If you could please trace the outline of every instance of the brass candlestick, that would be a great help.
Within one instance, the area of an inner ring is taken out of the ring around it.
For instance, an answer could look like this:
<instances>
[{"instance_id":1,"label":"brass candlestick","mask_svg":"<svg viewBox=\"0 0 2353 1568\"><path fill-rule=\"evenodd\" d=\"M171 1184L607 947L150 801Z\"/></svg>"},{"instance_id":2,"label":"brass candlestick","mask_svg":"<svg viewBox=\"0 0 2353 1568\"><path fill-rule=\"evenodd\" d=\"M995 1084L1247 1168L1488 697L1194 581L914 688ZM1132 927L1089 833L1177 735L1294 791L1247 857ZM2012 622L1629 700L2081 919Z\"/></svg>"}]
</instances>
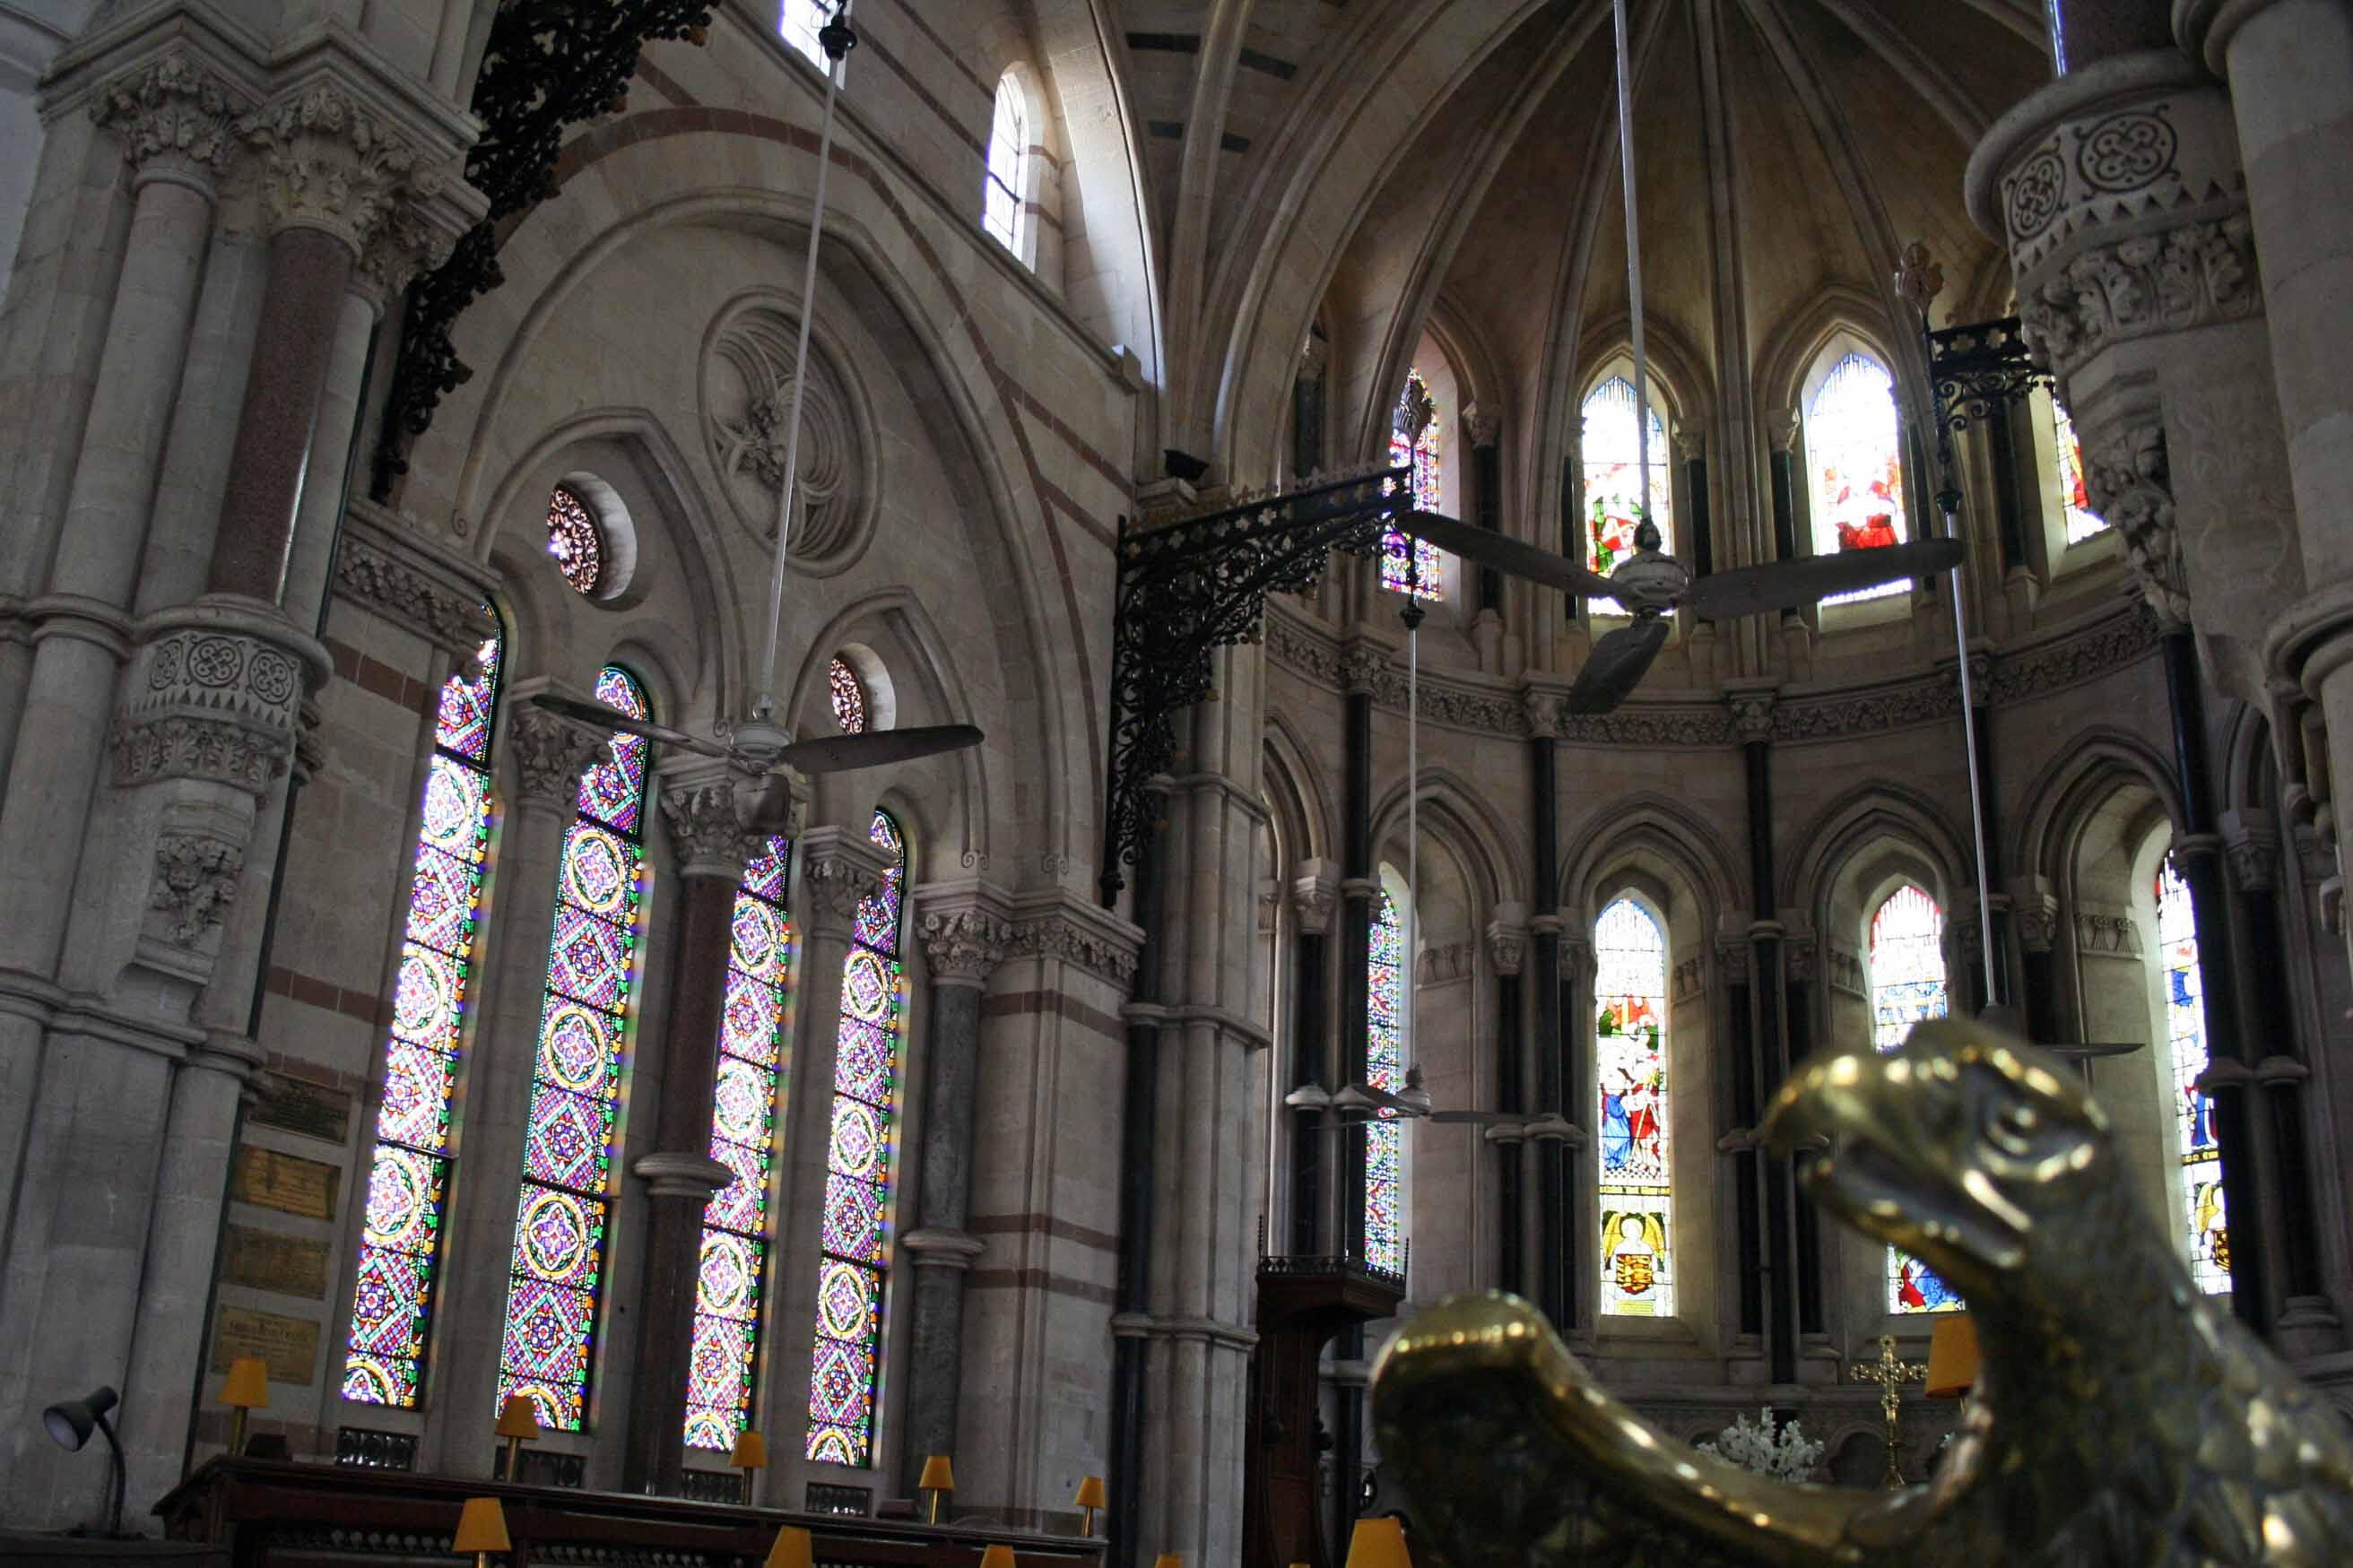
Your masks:
<instances>
[{"instance_id":1,"label":"brass candlestick","mask_svg":"<svg viewBox=\"0 0 2353 1568\"><path fill-rule=\"evenodd\" d=\"M1905 1485L1898 1462L1898 1426L1901 1405L1901 1388L1905 1382L1923 1382L1926 1370L1924 1364L1903 1362L1897 1354L1895 1336L1885 1334L1879 1336L1880 1356L1875 1363L1856 1363L1850 1366L1853 1379L1874 1384L1881 1387L1881 1405L1885 1424L1886 1466L1882 1483L1883 1489L1893 1489Z\"/></svg>"}]
</instances>

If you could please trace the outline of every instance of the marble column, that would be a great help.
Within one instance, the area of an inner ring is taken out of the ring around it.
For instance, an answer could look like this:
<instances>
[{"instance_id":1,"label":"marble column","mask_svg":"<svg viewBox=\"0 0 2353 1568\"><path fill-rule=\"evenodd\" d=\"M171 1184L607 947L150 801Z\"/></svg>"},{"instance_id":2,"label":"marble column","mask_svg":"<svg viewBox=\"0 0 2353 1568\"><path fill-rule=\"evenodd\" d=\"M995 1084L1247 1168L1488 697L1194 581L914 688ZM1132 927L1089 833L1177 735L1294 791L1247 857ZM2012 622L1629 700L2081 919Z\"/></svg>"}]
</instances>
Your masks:
<instances>
[{"instance_id":1,"label":"marble column","mask_svg":"<svg viewBox=\"0 0 2353 1568\"><path fill-rule=\"evenodd\" d=\"M673 930L669 1012L660 1055L662 1072L654 1105L655 1149L634 1161L630 1173L645 1184L649 1210L642 1290L638 1299L633 1390L622 1462L623 1489L674 1496L680 1485L703 1212L712 1194L733 1180L730 1170L710 1155L714 1085L731 965L733 913L744 866L756 842L738 816L736 792L724 766L697 759L684 769L667 769L659 801L684 888Z\"/></svg>"},{"instance_id":2,"label":"marble column","mask_svg":"<svg viewBox=\"0 0 2353 1568\"><path fill-rule=\"evenodd\" d=\"M923 946L930 985L923 1131L916 1178L916 1224L898 1242L913 1263L913 1296L901 1483L903 1495L914 1496L923 1455L956 1453L962 1381L965 1275L984 1244L966 1230L971 1210L975 1121L980 1075L981 1001L990 975L1004 958L1012 934L1001 894L984 883L958 885L927 885L913 890L918 936Z\"/></svg>"},{"instance_id":3,"label":"marble column","mask_svg":"<svg viewBox=\"0 0 2353 1568\"><path fill-rule=\"evenodd\" d=\"M1491 531L1501 530L1504 481L1500 437L1503 422L1499 409L1488 402L1464 407L1461 423L1471 451L1471 520ZM1492 567L1477 567L1474 602L1479 626L1493 625L1493 634L1481 643L1482 667L1492 669L1493 642L1500 637L1500 620L1504 605L1503 574ZM1480 633L1474 628L1474 640L1480 640Z\"/></svg>"},{"instance_id":4,"label":"marble column","mask_svg":"<svg viewBox=\"0 0 2353 1568\"><path fill-rule=\"evenodd\" d=\"M1527 923L1533 939L1533 1090L1536 1110L1566 1114L1566 1085L1563 1080L1564 1029L1560 934L1556 752L1561 716L1558 697L1549 691L1525 688L1522 698L1531 734L1528 745L1534 856L1531 876L1535 910ZM1558 1140L1536 1141L1533 1183L1535 1257L1530 1273L1537 1304L1563 1332L1572 1327L1572 1244L1566 1202L1564 1150Z\"/></svg>"},{"instance_id":5,"label":"marble column","mask_svg":"<svg viewBox=\"0 0 2353 1568\"><path fill-rule=\"evenodd\" d=\"M1746 776L1751 919L1749 929L1752 1072L1757 1106L1769 1105L1788 1068L1782 959L1783 929L1778 915L1772 792L1773 683L1734 683L1727 695L1743 748ZM1780 1385L1797 1382L1801 1293L1798 1277L1797 1196L1791 1160L1752 1144L1746 1154L1757 1167L1757 1184L1762 1195L1762 1249L1767 1276L1765 1326L1771 1382Z\"/></svg>"},{"instance_id":6,"label":"marble column","mask_svg":"<svg viewBox=\"0 0 2353 1568\"><path fill-rule=\"evenodd\" d=\"M1331 1055L1335 1038L1330 933L1338 903L1339 866L1329 859L1311 858L1299 862L1291 887L1295 922L1295 979L1292 1040L1293 1056L1287 1079L1292 1088L1327 1086L1334 1080ZM1324 1112L1303 1108L1287 1114L1292 1181L1287 1247L1293 1255L1312 1256L1339 1249L1325 1222L1325 1207L1335 1183L1335 1138L1327 1136Z\"/></svg>"},{"instance_id":7,"label":"marble column","mask_svg":"<svg viewBox=\"0 0 2353 1568\"><path fill-rule=\"evenodd\" d=\"M1489 955L1496 978L1496 1108L1508 1112L1522 1111L1526 1101L1523 978L1528 942L1525 906L1516 902L1498 903L1485 931ZM1496 1288L1525 1294L1526 1268L1525 1138L1520 1127L1506 1123L1482 1129L1482 1136L1495 1151L1498 1200Z\"/></svg>"}]
</instances>

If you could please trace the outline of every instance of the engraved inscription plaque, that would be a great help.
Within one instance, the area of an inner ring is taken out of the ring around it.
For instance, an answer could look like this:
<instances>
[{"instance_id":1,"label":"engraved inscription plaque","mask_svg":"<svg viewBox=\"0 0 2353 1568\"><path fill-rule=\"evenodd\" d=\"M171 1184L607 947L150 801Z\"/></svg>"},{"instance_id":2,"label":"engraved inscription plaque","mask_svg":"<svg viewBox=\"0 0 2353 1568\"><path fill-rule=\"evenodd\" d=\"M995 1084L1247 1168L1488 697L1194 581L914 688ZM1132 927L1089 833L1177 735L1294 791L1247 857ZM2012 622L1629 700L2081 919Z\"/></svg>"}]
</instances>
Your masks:
<instances>
[{"instance_id":1,"label":"engraved inscription plaque","mask_svg":"<svg viewBox=\"0 0 2353 1568\"><path fill-rule=\"evenodd\" d=\"M221 1279L224 1282L323 1300L327 1291L329 1248L325 1242L233 1224L227 1226Z\"/></svg>"},{"instance_id":2,"label":"engraved inscription plaque","mask_svg":"<svg viewBox=\"0 0 2353 1568\"><path fill-rule=\"evenodd\" d=\"M317 1362L321 1326L319 1321L225 1305L218 1312L211 1364L214 1372L226 1373L234 1359L249 1356L264 1360L270 1382L309 1384Z\"/></svg>"},{"instance_id":3,"label":"engraved inscription plaque","mask_svg":"<svg viewBox=\"0 0 2353 1568\"><path fill-rule=\"evenodd\" d=\"M230 1187L232 1199L311 1218L332 1218L341 1172L336 1166L248 1145L237 1150Z\"/></svg>"},{"instance_id":4,"label":"engraved inscription plaque","mask_svg":"<svg viewBox=\"0 0 2353 1568\"><path fill-rule=\"evenodd\" d=\"M248 1112L249 1121L340 1144L348 1140L354 1097L348 1091L275 1072L264 1071L255 1080L256 1101Z\"/></svg>"}]
</instances>

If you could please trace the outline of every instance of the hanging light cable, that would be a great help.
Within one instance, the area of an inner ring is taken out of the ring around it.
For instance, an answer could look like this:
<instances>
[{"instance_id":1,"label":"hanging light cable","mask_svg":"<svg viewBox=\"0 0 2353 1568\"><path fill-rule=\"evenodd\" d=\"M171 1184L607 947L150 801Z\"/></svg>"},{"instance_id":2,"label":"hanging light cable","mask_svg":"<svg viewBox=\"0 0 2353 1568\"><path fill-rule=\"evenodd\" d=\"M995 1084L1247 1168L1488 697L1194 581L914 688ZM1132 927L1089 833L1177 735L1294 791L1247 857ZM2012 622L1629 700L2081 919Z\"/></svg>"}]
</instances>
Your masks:
<instances>
[{"instance_id":1,"label":"hanging light cable","mask_svg":"<svg viewBox=\"0 0 2353 1568\"><path fill-rule=\"evenodd\" d=\"M1618 117L1628 275L1631 351L1634 365L1639 485L1638 522L1649 521L1651 500L1650 421L1644 328L1644 301L1637 211L1636 156L1634 148L1627 0L1613 0Z\"/></svg>"}]
</instances>

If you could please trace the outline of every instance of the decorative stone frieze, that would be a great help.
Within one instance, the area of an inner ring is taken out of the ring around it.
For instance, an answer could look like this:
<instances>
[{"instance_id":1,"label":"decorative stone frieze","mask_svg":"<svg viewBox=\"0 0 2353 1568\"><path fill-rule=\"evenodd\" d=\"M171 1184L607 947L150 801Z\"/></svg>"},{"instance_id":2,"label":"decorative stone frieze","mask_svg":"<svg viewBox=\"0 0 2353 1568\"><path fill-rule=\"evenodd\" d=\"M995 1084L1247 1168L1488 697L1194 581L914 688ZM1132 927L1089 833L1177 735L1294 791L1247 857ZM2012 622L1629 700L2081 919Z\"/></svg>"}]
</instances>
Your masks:
<instances>
[{"instance_id":1,"label":"decorative stone frieze","mask_svg":"<svg viewBox=\"0 0 2353 1568\"><path fill-rule=\"evenodd\" d=\"M2164 628L2176 629L2189 624L2190 600L2172 491L2166 437L2162 426L2152 418L2104 432L2086 446L2085 486L2093 505L2123 540L2127 558L2144 596Z\"/></svg>"},{"instance_id":2,"label":"decorative stone frieze","mask_svg":"<svg viewBox=\"0 0 2353 1568\"><path fill-rule=\"evenodd\" d=\"M829 825L806 833L796 848L802 860L802 885L809 899L811 915L830 921L837 929L846 929L861 901L881 892L890 863L884 854L862 834Z\"/></svg>"},{"instance_id":3,"label":"decorative stone frieze","mask_svg":"<svg viewBox=\"0 0 2353 1568\"><path fill-rule=\"evenodd\" d=\"M2076 915L2076 949L2079 954L2137 959L2142 951L2138 930L2132 916L2123 913L2079 910Z\"/></svg>"},{"instance_id":4,"label":"decorative stone frieze","mask_svg":"<svg viewBox=\"0 0 2353 1568\"><path fill-rule=\"evenodd\" d=\"M1282 889L1280 882L1272 878L1260 881L1256 895L1256 930L1261 936L1271 936L1278 931L1282 901Z\"/></svg>"},{"instance_id":5,"label":"decorative stone frieze","mask_svg":"<svg viewBox=\"0 0 2353 1568\"><path fill-rule=\"evenodd\" d=\"M159 836L155 851L155 874L150 895L150 908L166 917L170 942L183 949L194 949L222 922L235 900L245 862L241 846L207 834L169 829Z\"/></svg>"},{"instance_id":6,"label":"decorative stone frieze","mask_svg":"<svg viewBox=\"0 0 2353 1568\"><path fill-rule=\"evenodd\" d=\"M429 542L414 523L397 514L356 496L351 503L335 555L333 586L335 595L427 638L454 658L470 659L499 627L486 603L491 584L473 563Z\"/></svg>"},{"instance_id":7,"label":"decorative stone frieze","mask_svg":"<svg viewBox=\"0 0 2353 1568\"><path fill-rule=\"evenodd\" d=\"M1139 943L1084 926L1066 912L1056 911L1016 920L1005 950L1009 956L1049 958L1065 962L1093 973L1124 990L1133 982Z\"/></svg>"},{"instance_id":8,"label":"decorative stone frieze","mask_svg":"<svg viewBox=\"0 0 2353 1568\"><path fill-rule=\"evenodd\" d=\"M2021 319L2028 337L2064 375L2107 344L2259 315L2263 300L2248 219L2232 216L2093 247L2069 261L2063 276L2044 281L2036 294L2021 297Z\"/></svg>"},{"instance_id":9,"label":"decorative stone frieze","mask_svg":"<svg viewBox=\"0 0 2353 1568\"><path fill-rule=\"evenodd\" d=\"M983 984L1005 956L1014 933L1010 923L977 909L927 910L919 917L918 929L932 978L940 983Z\"/></svg>"},{"instance_id":10,"label":"decorative stone frieze","mask_svg":"<svg viewBox=\"0 0 2353 1568\"><path fill-rule=\"evenodd\" d=\"M1869 988L1862 954L1858 949L1834 939L1828 945L1830 966L1830 984L1834 990L1868 1001Z\"/></svg>"},{"instance_id":11,"label":"decorative stone frieze","mask_svg":"<svg viewBox=\"0 0 2353 1568\"><path fill-rule=\"evenodd\" d=\"M1673 967L1671 994L1675 1003L1684 1003L1698 999L1704 995L1707 984L1707 966L1704 952L1683 959Z\"/></svg>"},{"instance_id":12,"label":"decorative stone frieze","mask_svg":"<svg viewBox=\"0 0 2353 1568\"><path fill-rule=\"evenodd\" d=\"M1419 984L1447 984L1470 978L1474 970L1474 945L1467 942L1435 945L1425 949L1417 962L1416 978Z\"/></svg>"},{"instance_id":13,"label":"decorative stone frieze","mask_svg":"<svg viewBox=\"0 0 2353 1568\"><path fill-rule=\"evenodd\" d=\"M519 786L518 805L559 807L572 800L577 789L581 772L594 760L610 755L609 736L604 731L522 700L511 702L507 731L500 750L513 762ZM520 690L513 696L526 698Z\"/></svg>"},{"instance_id":14,"label":"decorative stone frieze","mask_svg":"<svg viewBox=\"0 0 2353 1568\"><path fill-rule=\"evenodd\" d=\"M306 226L321 228L343 240L358 258L365 256L388 224L415 232L416 216L399 213L408 204L438 196L446 176L423 150L391 129L333 80L314 78L246 117L237 128L260 158L259 191L272 227Z\"/></svg>"},{"instance_id":15,"label":"decorative stone frieze","mask_svg":"<svg viewBox=\"0 0 2353 1568\"><path fill-rule=\"evenodd\" d=\"M113 750L113 783L125 788L175 777L210 781L260 795L292 756L305 690L304 666L311 666L313 683L323 682L329 668L324 649L271 612L217 602L203 601L151 618L139 628L142 637L116 720Z\"/></svg>"},{"instance_id":16,"label":"decorative stone frieze","mask_svg":"<svg viewBox=\"0 0 2353 1568\"><path fill-rule=\"evenodd\" d=\"M238 145L237 119L248 101L205 65L176 50L132 70L99 89L91 111L94 122L115 132L126 163L142 171L158 164L213 176L224 170Z\"/></svg>"},{"instance_id":17,"label":"decorative stone frieze","mask_svg":"<svg viewBox=\"0 0 2353 1568\"><path fill-rule=\"evenodd\" d=\"M723 778L684 783L664 789L659 800L682 875L737 879L757 844L757 837L741 820L733 780Z\"/></svg>"}]
</instances>

